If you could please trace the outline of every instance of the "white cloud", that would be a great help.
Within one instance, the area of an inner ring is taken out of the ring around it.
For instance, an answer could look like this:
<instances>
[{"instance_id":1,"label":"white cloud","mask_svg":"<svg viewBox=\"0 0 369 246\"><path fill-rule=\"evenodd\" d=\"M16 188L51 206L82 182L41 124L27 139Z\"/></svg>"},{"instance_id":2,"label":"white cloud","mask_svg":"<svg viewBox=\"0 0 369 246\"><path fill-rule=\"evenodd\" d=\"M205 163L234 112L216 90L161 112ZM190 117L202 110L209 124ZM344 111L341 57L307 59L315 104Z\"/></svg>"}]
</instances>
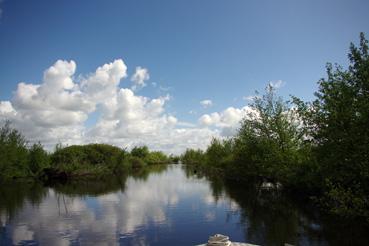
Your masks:
<instances>
[{"instance_id":1,"label":"white cloud","mask_svg":"<svg viewBox=\"0 0 369 246\"><path fill-rule=\"evenodd\" d=\"M212 106L213 104L211 100L207 99L205 100L200 101L200 104L204 107L202 108L207 108Z\"/></svg>"},{"instance_id":2,"label":"white cloud","mask_svg":"<svg viewBox=\"0 0 369 246\"><path fill-rule=\"evenodd\" d=\"M0 115L10 115L15 113L15 111L13 107L12 106L11 102L7 101L0 101Z\"/></svg>"},{"instance_id":3,"label":"white cloud","mask_svg":"<svg viewBox=\"0 0 369 246\"><path fill-rule=\"evenodd\" d=\"M94 103L88 100L79 87L72 79L76 69L76 65L74 61L66 61L58 60L55 64L46 70L44 74L42 83L38 84L28 84L23 82L19 83L11 102L2 102L0 106L0 119L8 119L12 121L18 129L26 135L31 140L39 140L47 144L51 142L65 141L67 143L72 143L83 134L79 130L83 128L83 124L86 120L90 112L94 111L95 107Z\"/></svg>"},{"instance_id":4,"label":"white cloud","mask_svg":"<svg viewBox=\"0 0 369 246\"><path fill-rule=\"evenodd\" d=\"M135 73L132 75L131 80L134 83L131 89L135 91L146 86L146 85L145 81L150 79L150 75L149 74L148 69L137 66L139 67L136 67Z\"/></svg>"},{"instance_id":5,"label":"white cloud","mask_svg":"<svg viewBox=\"0 0 369 246\"><path fill-rule=\"evenodd\" d=\"M214 112L210 114L205 114L200 117L198 121L202 126L207 127L214 127L218 128L221 132L221 136L231 136L235 134L240 125L241 120L245 117L249 117L251 114L255 114L254 109L249 106L244 106L246 107L240 108L229 107L221 112Z\"/></svg>"},{"instance_id":6,"label":"white cloud","mask_svg":"<svg viewBox=\"0 0 369 246\"><path fill-rule=\"evenodd\" d=\"M81 82L82 91L90 98L88 99L97 103L105 102L107 99L115 97L119 85L121 80L127 77L127 68L123 60L119 59L111 63L104 65L100 67L92 74Z\"/></svg>"},{"instance_id":7,"label":"white cloud","mask_svg":"<svg viewBox=\"0 0 369 246\"><path fill-rule=\"evenodd\" d=\"M84 76L79 74L75 80L76 65L75 61L67 61L59 60L44 72L43 80L39 83L32 83L20 82L10 101L0 101L0 120L10 119L14 126L22 132L30 142L40 141L50 150L59 142L66 144L81 144L93 142L107 143L129 148L135 145L142 144L148 145L152 150L162 150L166 152L179 154L187 148L205 148L213 136L220 136L220 130L201 127L179 121L175 116L167 112L166 106L170 100L170 95L153 98L136 95L132 89L120 87L120 82L127 77L127 68L123 60L119 59L98 67L95 72ZM95 123L86 128L86 122L91 116ZM220 122L228 122L226 112Z\"/></svg>"}]
</instances>

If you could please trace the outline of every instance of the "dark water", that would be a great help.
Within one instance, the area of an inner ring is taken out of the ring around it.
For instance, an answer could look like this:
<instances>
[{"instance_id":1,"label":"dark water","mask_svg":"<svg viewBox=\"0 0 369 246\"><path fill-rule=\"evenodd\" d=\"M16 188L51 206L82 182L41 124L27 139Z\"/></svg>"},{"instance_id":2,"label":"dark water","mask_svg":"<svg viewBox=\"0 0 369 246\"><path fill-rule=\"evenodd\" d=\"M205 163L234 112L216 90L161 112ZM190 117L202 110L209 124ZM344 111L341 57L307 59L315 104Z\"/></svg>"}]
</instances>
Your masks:
<instances>
[{"instance_id":1,"label":"dark water","mask_svg":"<svg viewBox=\"0 0 369 246\"><path fill-rule=\"evenodd\" d=\"M157 166L129 177L112 178L103 182L83 182L60 185L49 188L36 184L16 183L0 187L0 245L193 245L206 242L209 235L220 233L230 236L231 240L266 245L282 245L286 243L297 245L369 245L369 236L364 227L356 224L350 225L321 216L313 209L306 205L296 204L278 192L255 189L253 186L225 185L220 180L211 180L196 173L192 170L179 165Z\"/></svg>"}]
</instances>

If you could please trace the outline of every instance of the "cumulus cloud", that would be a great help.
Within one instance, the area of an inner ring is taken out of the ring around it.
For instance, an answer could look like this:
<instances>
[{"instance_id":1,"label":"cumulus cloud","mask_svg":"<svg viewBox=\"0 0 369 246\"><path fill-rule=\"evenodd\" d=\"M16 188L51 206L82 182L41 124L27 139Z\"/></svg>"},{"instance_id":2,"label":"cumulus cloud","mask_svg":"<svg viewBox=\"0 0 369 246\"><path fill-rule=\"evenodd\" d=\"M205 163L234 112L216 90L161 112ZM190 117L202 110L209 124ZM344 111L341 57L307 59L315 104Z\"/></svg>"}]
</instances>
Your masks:
<instances>
[{"instance_id":1,"label":"cumulus cloud","mask_svg":"<svg viewBox=\"0 0 369 246\"><path fill-rule=\"evenodd\" d=\"M164 104L169 100L169 96L152 99L145 97L135 95L132 90L122 88L117 93L116 97L109 100L104 103L101 111L102 115L95 127L92 128L88 133L88 137L97 138L102 138L111 137L124 139L146 137L149 135L154 135L159 134L161 130L168 130L176 124L177 120L174 116L168 115L164 113Z\"/></svg>"},{"instance_id":2,"label":"cumulus cloud","mask_svg":"<svg viewBox=\"0 0 369 246\"><path fill-rule=\"evenodd\" d=\"M255 114L255 110L249 106L244 107L240 108L229 107L221 112L214 112L210 114L205 114L200 117L198 121L202 126L207 127L215 127L221 130L221 136L231 136L235 134L240 125L241 120L245 117L249 117Z\"/></svg>"},{"instance_id":3,"label":"cumulus cloud","mask_svg":"<svg viewBox=\"0 0 369 246\"><path fill-rule=\"evenodd\" d=\"M28 84L24 82L19 83L17 88L11 101L0 102L0 119L8 119L12 121L18 129L24 133L27 137L45 142L55 142L63 140L67 142L74 142L77 138L81 138L81 129L90 112L94 111L95 107L94 103L89 100L80 89L78 84L74 83L73 78L76 69L76 65L74 61L66 61L58 60L56 63L45 71L41 84Z\"/></svg>"},{"instance_id":4,"label":"cumulus cloud","mask_svg":"<svg viewBox=\"0 0 369 246\"><path fill-rule=\"evenodd\" d=\"M200 105L201 104L203 108L207 108L212 106L213 104L211 100L207 99L205 100L200 101Z\"/></svg>"},{"instance_id":5,"label":"cumulus cloud","mask_svg":"<svg viewBox=\"0 0 369 246\"><path fill-rule=\"evenodd\" d=\"M102 103L106 101L106 99L112 98L116 96L116 93L121 80L127 77L127 68L123 60L120 59L110 63L102 66L96 69L95 73L92 74L81 82L82 91L88 96L89 100L98 103Z\"/></svg>"},{"instance_id":6,"label":"cumulus cloud","mask_svg":"<svg viewBox=\"0 0 369 246\"><path fill-rule=\"evenodd\" d=\"M123 60L119 59L109 63L105 64L97 68L92 74L75 76L77 66L74 61L59 60L45 70L42 81L37 83L20 82L10 101L0 101L0 120L10 119L14 126L22 132L30 142L40 141L50 150L59 142L66 144L81 144L93 142L107 143L129 148L135 145L144 144L155 150L162 150L168 153L179 154L187 148L205 148L213 136L220 136L220 131L179 121L175 116L167 112L166 106L170 100L170 95L165 95L155 98L151 98L137 95L133 89L120 87L121 81L127 77L127 67ZM133 81L142 82L149 78L147 69L138 68ZM226 111L217 124L224 122L229 122ZM91 116L95 123L86 128L86 122ZM204 123L209 125L213 122Z\"/></svg>"},{"instance_id":7,"label":"cumulus cloud","mask_svg":"<svg viewBox=\"0 0 369 246\"><path fill-rule=\"evenodd\" d=\"M135 91L146 86L146 85L145 81L150 79L150 75L149 74L148 69L137 66L139 67L136 67L135 73L132 75L131 80L134 83L131 89Z\"/></svg>"}]
</instances>

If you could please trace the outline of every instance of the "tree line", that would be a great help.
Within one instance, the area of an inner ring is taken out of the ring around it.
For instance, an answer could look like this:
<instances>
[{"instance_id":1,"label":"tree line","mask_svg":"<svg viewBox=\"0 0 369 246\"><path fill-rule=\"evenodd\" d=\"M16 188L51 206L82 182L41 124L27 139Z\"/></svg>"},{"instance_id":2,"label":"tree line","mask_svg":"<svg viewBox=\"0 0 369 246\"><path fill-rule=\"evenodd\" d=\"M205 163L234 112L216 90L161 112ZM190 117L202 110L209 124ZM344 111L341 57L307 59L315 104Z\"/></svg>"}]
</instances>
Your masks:
<instances>
[{"instance_id":1,"label":"tree line","mask_svg":"<svg viewBox=\"0 0 369 246\"><path fill-rule=\"evenodd\" d=\"M288 102L279 96L271 85L267 86L264 95L256 95L250 106L254 109L242 121L237 133L234 137L226 139L213 139L206 150L187 149L181 156L182 162L220 171L226 179L251 180L258 182L265 180L281 183L286 190L294 191L307 196L312 196L319 205L332 213L348 218L364 218L369 221L369 65L368 42L361 32L359 47L351 43L349 54L349 66L345 69L338 65L326 64L327 76L318 81L318 89L312 102L305 102L293 95Z\"/></svg>"},{"instance_id":2,"label":"tree line","mask_svg":"<svg viewBox=\"0 0 369 246\"><path fill-rule=\"evenodd\" d=\"M46 181L54 179L66 179L75 177L84 178L82 177L91 178L107 177L112 174L122 174L132 170L140 169L153 164L164 164L179 161L173 156L169 156L160 151L150 151L147 146L137 146L131 149L131 151L107 144L93 144L65 146L57 145L53 153L47 152L40 143L30 145L23 135L16 129L12 128L11 124L8 120L0 128L0 182L23 178L31 178L40 179Z\"/></svg>"}]
</instances>

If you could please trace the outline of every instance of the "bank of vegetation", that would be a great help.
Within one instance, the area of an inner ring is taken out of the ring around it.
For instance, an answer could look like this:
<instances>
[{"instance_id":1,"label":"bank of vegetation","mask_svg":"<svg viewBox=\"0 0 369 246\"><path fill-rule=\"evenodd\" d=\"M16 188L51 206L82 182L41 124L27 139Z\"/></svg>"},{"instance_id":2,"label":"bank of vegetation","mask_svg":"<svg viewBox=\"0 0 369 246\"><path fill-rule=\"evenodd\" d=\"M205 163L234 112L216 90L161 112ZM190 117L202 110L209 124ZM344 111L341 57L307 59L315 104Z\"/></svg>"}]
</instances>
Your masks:
<instances>
[{"instance_id":1,"label":"bank of vegetation","mask_svg":"<svg viewBox=\"0 0 369 246\"><path fill-rule=\"evenodd\" d=\"M135 146L131 151L107 144L94 144L65 146L57 145L53 153L48 153L40 143L30 145L23 135L16 129L12 128L10 122L5 122L0 128L0 182L10 181L8 180L29 178L47 181L62 179L79 178L96 178L111 177L112 174L119 175L135 170L141 169L147 166L155 164L164 164L171 163L177 159L158 151L150 151L147 146Z\"/></svg>"},{"instance_id":2,"label":"bank of vegetation","mask_svg":"<svg viewBox=\"0 0 369 246\"><path fill-rule=\"evenodd\" d=\"M182 162L200 167L219 171L227 179L235 179L259 182L268 181L282 184L284 189L296 192L307 197L313 197L319 206L333 213L346 218L365 218L369 223L369 65L368 42L361 32L359 48L352 43L348 56L350 64L347 70L337 65L327 64L327 77L318 82L319 87L312 102L305 102L294 96L289 102L276 95L276 90L272 86L268 86L264 95L256 95L251 105L253 112L248 114L243 120L236 136L228 139L214 139L205 151L200 150L188 149L181 157Z\"/></svg>"}]
</instances>

